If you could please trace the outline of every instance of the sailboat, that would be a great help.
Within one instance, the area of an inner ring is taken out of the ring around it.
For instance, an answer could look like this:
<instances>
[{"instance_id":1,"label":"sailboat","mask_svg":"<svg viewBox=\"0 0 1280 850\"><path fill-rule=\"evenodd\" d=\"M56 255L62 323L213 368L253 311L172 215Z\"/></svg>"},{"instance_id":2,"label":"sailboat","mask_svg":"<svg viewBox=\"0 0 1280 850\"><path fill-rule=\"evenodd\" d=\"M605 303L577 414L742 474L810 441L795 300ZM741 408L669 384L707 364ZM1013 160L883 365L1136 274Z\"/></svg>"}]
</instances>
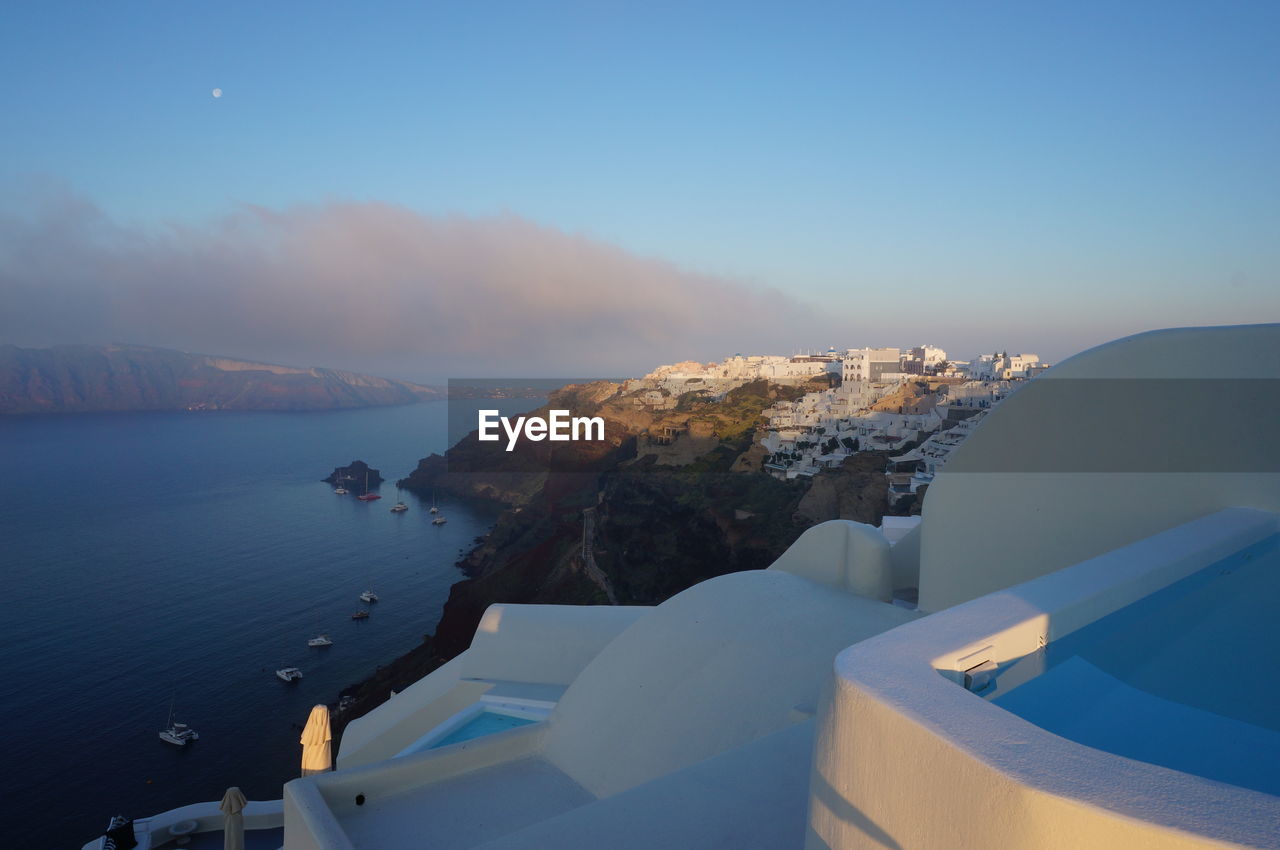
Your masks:
<instances>
[{"instance_id":1,"label":"sailboat","mask_svg":"<svg viewBox=\"0 0 1280 850\"><path fill-rule=\"evenodd\" d=\"M429 512L432 514L439 514L439 509L436 505L436 501L435 492L433 488L432 505Z\"/></svg>"},{"instance_id":2,"label":"sailboat","mask_svg":"<svg viewBox=\"0 0 1280 850\"><path fill-rule=\"evenodd\" d=\"M171 704L168 721L168 725L166 729L158 733L160 740L179 746L184 746L189 742L198 741L199 735L186 724L174 721L174 703L176 699L176 694L171 700Z\"/></svg>"},{"instance_id":3,"label":"sailboat","mask_svg":"<svg viewBox=\"0 0 1280 850\"><path fill-rule=\"evenodd\" d=\"M432 520L432 525L442 525L447 522L446 518L441 514L437 514Z\"/></svg>"},{"instance_id":4,"label":"sailboat","mask_svg":"<svg viewBox=\"0 0 1280 850\"><path fill-rule=\"evenodd\" d=\"M358 596L363 602L372 603L379 601L378 595L372 589L367 589Z\"/></svg>"},{"instance_id":5,"label":"sailboat","mask_svg":"<svg viewBox=\"0 0 1280 850\"><path fill-rule=\"evenodd\" d=\"M401 497L394 506L390 507L390 511L396 513L408 512L408 507Z\"/></svg>"},{"instance_id":6,"label":"sailboat","mask_svg":"<svg viewBox=\"0 0 1280 850\"><path fill-rule=\"evenodd\" d=\"M362 495L357 496L357 499L361 501L373 501L381 498L379 494L375 493L370 493L368 489L368 472L366 470L364 491Z\"/></svg>"}]
</instances>

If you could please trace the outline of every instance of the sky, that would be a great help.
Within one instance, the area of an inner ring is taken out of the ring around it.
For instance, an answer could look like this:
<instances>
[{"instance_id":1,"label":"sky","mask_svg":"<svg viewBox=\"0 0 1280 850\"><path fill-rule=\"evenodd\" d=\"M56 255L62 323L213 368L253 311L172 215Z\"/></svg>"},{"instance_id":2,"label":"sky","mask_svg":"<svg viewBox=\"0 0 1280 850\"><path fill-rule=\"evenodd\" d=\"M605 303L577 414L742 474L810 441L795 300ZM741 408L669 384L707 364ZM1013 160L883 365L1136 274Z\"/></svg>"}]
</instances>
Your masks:
<instances>
[{"instance_id":1,"label":"sky","mask_svg":"<svg viewBox=\"0 0 1280 850\"><path fill-rule=\"evenodd\" d=\"M1280 3L1174 2L504 3L145 2L84 4L49 1L7 9L0 50L0 344L122 341L354 369L419 380L483 374L637 374L665 361L848 346L938 344L960 359L988 350L1033 351L1052 361L1114 337L1159 327L1280 320Z\"/></svg>"}]
</instances>

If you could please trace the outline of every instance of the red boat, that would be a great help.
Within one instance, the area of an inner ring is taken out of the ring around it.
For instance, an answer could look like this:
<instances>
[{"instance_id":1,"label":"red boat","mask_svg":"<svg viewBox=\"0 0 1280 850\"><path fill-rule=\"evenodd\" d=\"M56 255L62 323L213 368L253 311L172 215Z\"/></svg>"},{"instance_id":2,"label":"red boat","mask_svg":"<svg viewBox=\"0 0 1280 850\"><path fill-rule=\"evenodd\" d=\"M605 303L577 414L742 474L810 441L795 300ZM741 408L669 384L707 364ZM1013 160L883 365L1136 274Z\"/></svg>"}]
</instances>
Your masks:
<instances>
[{"instance_id":1,"label":"red boat","mask_svg":"<svg viewBox=\"0 0 1280 850\"><path fill-rule=\"evenodd\" d=\"M358 500L367 502L377 500L381 498L379 494L375 493L370 493L368 490L368 472L366 472L364 494L357 496Z\"/></svg>"}]
</instances>

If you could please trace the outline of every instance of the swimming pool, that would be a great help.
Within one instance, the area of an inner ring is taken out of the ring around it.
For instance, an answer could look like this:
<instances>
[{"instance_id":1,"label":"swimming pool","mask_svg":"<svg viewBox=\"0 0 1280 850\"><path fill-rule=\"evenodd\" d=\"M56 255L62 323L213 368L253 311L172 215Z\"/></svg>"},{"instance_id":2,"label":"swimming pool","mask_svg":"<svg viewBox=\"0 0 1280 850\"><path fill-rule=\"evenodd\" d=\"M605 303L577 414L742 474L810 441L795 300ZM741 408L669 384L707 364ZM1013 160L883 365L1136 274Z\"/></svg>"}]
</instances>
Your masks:
<instances>
[{"instance_id":1,"label":"swimming pool","mask_svg":"<svg viewBox=\"0 0 1280 850\"><path fill-rule=\"evenodd\" d=\"M432 728L412 743L397 753L395 758L467 741L533 724L547 719L555 705L552 701L529 698L491 696L487 694Z\"/></svg>"},{"instance_id":2,"label":"swimming pool","mask_svg":"<svg viewBox=\"0 0 1280 850\"><path fill-rule=\"evenodd\" d=\"M433 749L451 744L469 740L502 731L537 722L536 718L503 713L491 710L484 710L451 733L428 745L425 749Z\"/></svg>"},{"instance_id":3,"label":"swimming pool","mask_svg":"<svg viewBox=\"0 0 1280 850\"><path fill-rule=\"evenodd\" d=\"M1040 673L1008 688L991 687L993 703L1061 737L1117 755L1272 794L1280 794L1280 679L1275 652L1278 647L1275 628L1280 601L1280 535L1272 535L1046 645L1036 656L1022 659L997 675L997 681L1025 663L1041 668Z\"/></svg>"}]
</instances>

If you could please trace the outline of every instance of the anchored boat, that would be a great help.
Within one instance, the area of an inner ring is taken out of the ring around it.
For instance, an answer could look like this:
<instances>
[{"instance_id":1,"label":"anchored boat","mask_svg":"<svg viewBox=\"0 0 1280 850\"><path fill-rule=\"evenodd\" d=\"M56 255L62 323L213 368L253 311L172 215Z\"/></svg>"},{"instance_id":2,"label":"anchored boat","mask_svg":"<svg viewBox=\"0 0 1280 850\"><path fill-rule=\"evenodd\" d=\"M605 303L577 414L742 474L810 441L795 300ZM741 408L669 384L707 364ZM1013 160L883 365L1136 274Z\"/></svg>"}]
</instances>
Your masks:
<instances>
[{"instance_id":1,"label":"anchored boat","mask_svg":"<svg viewBox=\"0 0 1280 850\"><path fill-rule=\"evenodd\" d=\"M378 493L370 493L368 489L368 473L366 470L364 490L363 494L357 496L357 499L361 501L373 501L381 498Z\"/></svg>"},{"instance_id":2,"label":"anchored boat","mask_svg":"<svg viewBox=\"0 0 1280 850\"><path fill-rule=\"evenodd\" d=\"M174 722L174 702L172 699L167 728L158 733L161 740L179 746L184 746L188 743L198 740L199 736L197 732L184 723Z\"/></svg>"}]
</instances>

